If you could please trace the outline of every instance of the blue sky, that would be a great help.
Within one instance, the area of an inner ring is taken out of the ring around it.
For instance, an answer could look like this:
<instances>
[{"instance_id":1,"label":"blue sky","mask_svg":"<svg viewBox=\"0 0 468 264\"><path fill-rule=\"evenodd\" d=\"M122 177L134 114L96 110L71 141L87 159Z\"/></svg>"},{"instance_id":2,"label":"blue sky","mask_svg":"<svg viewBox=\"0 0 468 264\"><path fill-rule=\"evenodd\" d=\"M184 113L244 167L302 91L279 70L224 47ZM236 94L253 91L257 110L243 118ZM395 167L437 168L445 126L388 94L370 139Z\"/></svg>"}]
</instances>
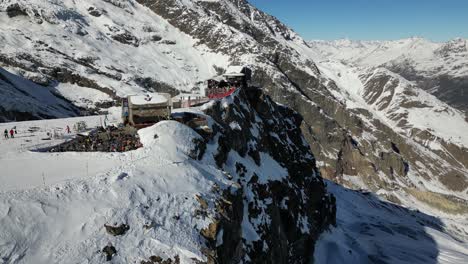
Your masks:
<instances>
[{"instance_id":1,"label":"blue sky","mask_svg":"<svg viewBox=\"0 0 468 264\"><path fill-rule=\"evenodd\" d=\"M427 38L436 41L445 41L457 37L468 38L468 0L248 0L262 10L278 18L303 36L306 40L319 39L328 40L342 38L369 40L382 40L406 38L414 36Z\"/></svg>"}]
</instances>

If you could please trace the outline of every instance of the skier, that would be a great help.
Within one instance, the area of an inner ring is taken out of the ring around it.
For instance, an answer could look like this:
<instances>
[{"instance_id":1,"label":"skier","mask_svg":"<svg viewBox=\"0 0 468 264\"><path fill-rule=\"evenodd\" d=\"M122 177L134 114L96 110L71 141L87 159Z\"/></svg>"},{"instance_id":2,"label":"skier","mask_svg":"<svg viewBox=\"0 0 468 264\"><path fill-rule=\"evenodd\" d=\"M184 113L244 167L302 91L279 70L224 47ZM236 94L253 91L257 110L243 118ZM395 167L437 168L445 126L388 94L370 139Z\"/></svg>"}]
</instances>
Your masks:
<instances>
[{"instance_id":1,"label":"skier","mask_svg":"<svg viewBox=\"0 0 468 264\"><path fill-rule=\"evenodd\" d=\"M13 138L14 138L14 131L12 128L10 131L10 137Z\"/></svg>"},{"instance_id":2,"label":"skier","mask_svg":"<svg viewBox=\"0 0 468 264\"><path fill-rule=\"evenodd\" d=\"M4 135L5 139L8 139L9 138L8 134L8 130L6 128L4 131Z\"/></svg>"},{"instance_id":3,"label":"skier","mask_svg":"<svg viewBox=\"0 0 468 264\"><path fill-rule=\"evenodd\" d=\"M70 128L69 125L67 125L66 130L68 134L72 133L70 132Z\"/></svg>"},{"instance_id":4,"label":"skier","mask_svg":"<svg viewBox=\"0 0 468 264\"><path fill-rule=\"evenodd\" d=\"M106 113L104 121L104 126L106 129L107 125L108 117Z\"/></svg>"},{"instance_id":5,"label":"skier","mask_svg":"<svg viewBox=\"0 0 468 264\"><path fill-rule=\"evenodd\" d=\"M16 136L17 132L17 127L16 126L12 129L14 129L14 133Z\"/></svg>"}]
</instances>

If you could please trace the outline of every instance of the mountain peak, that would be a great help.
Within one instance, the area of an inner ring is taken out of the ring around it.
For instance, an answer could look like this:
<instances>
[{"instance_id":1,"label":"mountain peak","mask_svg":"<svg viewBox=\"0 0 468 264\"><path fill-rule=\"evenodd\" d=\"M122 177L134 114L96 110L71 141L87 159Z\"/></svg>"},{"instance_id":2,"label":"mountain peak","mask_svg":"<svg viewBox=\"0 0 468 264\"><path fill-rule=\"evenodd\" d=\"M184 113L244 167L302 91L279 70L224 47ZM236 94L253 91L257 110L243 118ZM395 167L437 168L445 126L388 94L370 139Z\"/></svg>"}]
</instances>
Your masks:
<instances>
[{"instance_id":1,"label":"mountain peak","mask_svg":"<svg viewBox=\"0 0 468 264\"><path fill-rule=\"evenodd\" d=\"M460 38L456 38L442 45L436 52L442 56L446 57L451 55L452 54L459 54L466 53L467 51L467 41L464 39Z\"/></svg>"}]
</instances>

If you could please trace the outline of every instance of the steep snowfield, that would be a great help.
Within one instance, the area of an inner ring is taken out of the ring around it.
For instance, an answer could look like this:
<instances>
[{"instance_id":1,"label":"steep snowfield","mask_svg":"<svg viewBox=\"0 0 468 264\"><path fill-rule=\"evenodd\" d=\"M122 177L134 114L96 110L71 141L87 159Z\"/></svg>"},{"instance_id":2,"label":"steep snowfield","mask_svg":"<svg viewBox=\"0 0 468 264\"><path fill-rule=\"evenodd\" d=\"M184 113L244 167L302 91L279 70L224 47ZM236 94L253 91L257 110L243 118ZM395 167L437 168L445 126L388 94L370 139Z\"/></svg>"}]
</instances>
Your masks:
<instances>
[{"instance_id":1,"label":"steep snowfield","mask_svg":"<svg viewBox=\"0 0 468 264\"><path fill-rule=\"evenodd\" d=\"M35 84L30 81L13 74L0 67L0 93L1 97L0 112L4 111L9 112L22 112L37 119L43 117L58 117L75 116L77 110L69 103L57 97L50 91L46 88ZM2 121L1 116L0 121Z\"/></svg>"},{"instance_id":2,"label":"steep snowfield","mask_svg":"<svg viewBox=\"0 0 468 264\"><path fill-rule=\"evenodd\" d=\"M204 91L203 82L231 64L255 66L265 71L276 79L284 78L273 63L265 58L277 50L295 51L289 58L312 76L317 75L308 58L302 58L300 52L310 50L303 39L276 19L258 10L244 1L237 3L229 0L217 1L175 1L166 3L147 1L103 1L99 0L81 1L39 1L8 0L0 2L0 41L3 47L0 53L0 63L8 70L47 86L51 86L62 95L79 106L89 106L107 100L106 95L99 93L95 96L85 88L93 88L112 96L122 96L156 90L167 91ZM205 7L209 4L219 5L219 14ZM6 11L13 6L19 9L14 13ZM172 19L168 17L180 11L180 15Z\"/></svg>"},{"instance_id":3,"label":"steep snowfield","mask_svg":"<svg viewBox=\"0 0 468 264\"><path fill-rule=\"evenodd\" d=\"M147 8L133 2L121 1L115 5L105 1L94 0L90 1L23 1L9 0L0 2L0 10L5 10L9 6L17 2L26 7L26 11L31 17L22 15L9 18L6 12L0 12L0 41L2 45L2 54L8 58L20 58L26 54L30 54L34 60L61 68L68 69L95 82L99 86L111 89L120 96L141 93L144 89L137 78L151 78L161 83L169 84L177 89L188 91L198 86L195 84L217 74L213 66L225 67L228 59L225 55L214 53L202 45L196 45L197 41L172 26L165 20L153 13ZM38 72L21 72L25 74L34 75L37 79L45 81L40 68ZM62 89L58 89L64 96L73 100L75 97ZM23 63L30 64L29 57L25 56ZM40 12L36 17L33 12Z\"/></svg>"},{"instance_id":4,"label":"steep snowfield","mask_svg":"<svg viewBox=\"0 0 468 264\"><path fill-rule=\"evenodd\" d=\"M441 148L437 138L462 146L468 147L468 134L464 132L468 130L468 123L465 119L464 113L442 102L434 96L417 87L417 85L390 71L382 68L372 69L362 69L353 67L334 60L322 60L317 64L320 70L337 84L338 90L332 91L335 96L345 102L349 109L360 108L365 109L372 113L374 117L391 126L398 132L411 138L413 129L417 129L430 132L437 137L433 142L425 142L426 146L436 149Z\"/></svg>"},{"instance_id":5,"label":"steep snowfield","mask_svg":"<svg viewBox=\"0 0 468 264\"><path fill-rule=\"evenodd\" d=\"M386 202L381 201L372 194L365 194L345 189L329 181L328 188L337 198L337 227L322 235L316 247L315 256L317 263L327 263L332 264L349 263L431 263L462 264L468 262L468 243L459 241L459 235L464 235L466 241L468 234L451 229L450 222L425 214L413 209L408 209ZM463 225L467 224L467 219L457 219L458 224Z\"/></svg>"},{"instance_id":6,"label":"steep snowfield","mask_svg":"<svg viewBox=\"0 0 468 264\"><path fill-rule=\"evenodd\" d=\"M79 86L75 84L64 83L60 83L52 89L56 92L66 98L70 101L75 105L82 108L89 109L95 107L95 103L113 103L113 99L107 94L98 90L93 89Z\"/></svg>"}]
</instances>

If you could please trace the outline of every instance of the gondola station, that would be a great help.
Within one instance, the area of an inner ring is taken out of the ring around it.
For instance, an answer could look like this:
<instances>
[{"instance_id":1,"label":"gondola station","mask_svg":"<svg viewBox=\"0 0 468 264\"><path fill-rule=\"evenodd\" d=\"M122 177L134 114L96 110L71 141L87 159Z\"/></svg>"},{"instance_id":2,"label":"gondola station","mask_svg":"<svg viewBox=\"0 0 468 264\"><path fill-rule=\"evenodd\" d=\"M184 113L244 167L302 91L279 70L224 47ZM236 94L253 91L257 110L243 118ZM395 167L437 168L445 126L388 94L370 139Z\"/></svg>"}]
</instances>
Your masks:
<instances>
[{"instance_id":1,"label":"gondola station","mask_svg":"<svg viewBox=\"0 0 468 264\"><path fill-rule=\"evenodd\" d=\"M251 72L249 68L236 66L234 67L229 67L223 75L214 77L206 81L205 94L180 94L174 97L167 93L150 93L142 95L131 95L122 99L122 108L121 116L123 125L106 125L107 115L99 128L89 129L85 127L74 125L74 131L77 131L76 136L72 139L55 146L42 148L36 150L42 152L124 152L136 149L142 146L139 139L137 131L142 128L148 127L164 120L172 120L186 125L197 131L200 135L205 136L212 133L205 115L196 108L212 100L221 99L230 95L238 89L246 89L249 85L251 77Z\"/></svg>"},{"instance_id":2,"label":"gondola station","mask_svg":"<svg viewBox=\"0 0 468 264\"><path fill-rule=\"evenodd\" d=\"M214 77L214 78L208 80L207 83L206 96L211 99L219 99L228 96L238 89L241 88L246 88L251 79L252 72L249 68L240 66L230 66L227 70L223 75Z\"/></svg>"},{"instance_id":3,"label":"gondola station","mask_svg":"<svg viewBox=\"0 0 468 264\"><path fill-rule=\"evenodd\" d=\"M123 124L132 126L138 129L150 126L162 120L166 120L170 119L177 120L185 120L188 118L180 118L184 115L184 111L179 111L181 109L196 107L206 103L211 100L220 99L228 96L238 89L244 88L248 87L253 72L249 68L241 66L229 66L224 74L212 78L206 81L205 94L186 94L182 93L172 98L168 93L151 93L144 95L131 95L123 99L122 104L122 118ZM176 118L173 118L174 110L178 108ZM191 113L189 116L193 117L194 113ZM198 115L197 119L202 118Z\"/></svg>"},{"instance_id":4,"label":"gondola station","mask_svg":"<svg viewBox=\"0 0 468 264\"><path fill-rule=\"evenodd\" d=\"M139 128L146 127L163 120L169 119L173 105L171 95L167 93L151 93L144 95L131 95L124 99L122 103L122 116L124 125L128 124L134 127Z\"/></svg>"}]
</instances>

